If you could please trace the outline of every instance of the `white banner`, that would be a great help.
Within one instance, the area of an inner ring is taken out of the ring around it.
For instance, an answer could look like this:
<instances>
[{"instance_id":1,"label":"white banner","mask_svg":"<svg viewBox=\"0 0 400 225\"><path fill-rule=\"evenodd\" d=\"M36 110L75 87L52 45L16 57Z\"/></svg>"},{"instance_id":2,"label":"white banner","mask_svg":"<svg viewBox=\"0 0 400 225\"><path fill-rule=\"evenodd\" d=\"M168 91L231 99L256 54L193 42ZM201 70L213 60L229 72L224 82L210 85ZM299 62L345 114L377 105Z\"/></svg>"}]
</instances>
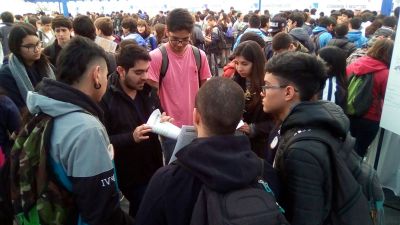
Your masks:
<instances>
[{"instance_id":1,"label":"white banner","mask_svg":"<svg viewBox=\"0 0 400 225\"><path fill-rule=\"evenodd\" d=\"M400 29L400 20L397 29L397 36L395 42L394 49L392 57L391 65L387 87L384 101L384 105L381 120L380 126L397 134L400 135L400 120L398 117L400 114L400 39L399 35Z\"/></svg>"}]
</instances>

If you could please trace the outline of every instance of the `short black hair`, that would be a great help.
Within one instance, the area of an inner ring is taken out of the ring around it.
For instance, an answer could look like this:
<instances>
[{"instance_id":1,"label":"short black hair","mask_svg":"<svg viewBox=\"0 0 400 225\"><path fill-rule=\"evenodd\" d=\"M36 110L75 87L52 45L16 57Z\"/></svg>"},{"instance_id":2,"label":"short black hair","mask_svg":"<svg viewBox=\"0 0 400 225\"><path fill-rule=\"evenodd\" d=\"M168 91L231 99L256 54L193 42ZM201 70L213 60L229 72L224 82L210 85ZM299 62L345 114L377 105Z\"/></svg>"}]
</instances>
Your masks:
<instances>
[{"instance_id":1,"label":"short black hair","mask_svg":"<svg viewBox=\"0 0 400 225\"><path fill-rule=\"evenodd\" d=\"M168 31L171 32L175 32L184 30L190 33L192 32L194 26L194 22L193 18L187 9L180 8L176 8L169 13L166 19L166 23Z\"/></svg>"},{"instance_id":2,"label":"short black hair","mask_svg":"<svg viewBox=\"0 0 400 225\"><path fill-rule=\"evenodd\" d=\"M86 37L92 40L95 40L96 36L96 30L93 22L89 17L84 15L79 15L81 16L77 16L73 21L73 27L75 34L81 36Z\"/></svg>"},{"instance_id":3,"label":"short black hair","mask_svg":"<svg viewBox=\"0 0 400 225\"><path fill-rule=\"evenodd\" d=\"M317 10L318 9L312 8L310 12L312 14L310 15L315 15L315 14Z\"/></svg>"},{"instance_id":4,"label":"short black hair","mask_svg":"<svg viewBox=\"0 0 400 225\"><path fill-rule=\"evenodd\" d=\"M256 42L261 48L265 48L266 47L266 43L262 37L256 33L251 31L249 32L244 32L240 39L240 43L251 40Z\"/></svg>"},{"instance_id":5,"label":"short black hair","mask_svg":"<svg viewBox=\"0 0 400 225\"><path fill-rule=\"evenodd\" d=\"M390 28L395 28L397 24L397 18L393 16L388 16L384 18L383 21L383 26L392 27Z\"/></svg>"},{"instance_id":6,"label":"short black hair","mask_svg":"<svg viewBox=\"0 0 400 225\"><path fill-rule=\"evenodd\" d=\"M23 16L19 15L15 15L15 19L19 20L25 18Z\"/></svg>"},{"instance_id":7,"label":"short black hair","mask_svg":"<svg viewBox=\"0 0 400 225\"><path fill-rule=\"evenodd\" d=\"M350 22L349 20L352 29L357 30L358 30L362 27L361 26L362 21L360 17L355 17L351 19L350 18Z\"/></svg>"},{"instance_id":8,"label":"short black hair","mask_svg":"<svg viewBox=\"0 0 400 225\"><path fill-rule=\"evenodd\" d=\"M266 71L273 74L275 76L283 83L286 82L292 83L297 89L299 93L301 101L309 101L318 93L324 88L325 82L327 77L326 70L325 66L321 60L317 59L317 57L309 54L298 52L294 52L288 51L274 56L267 62Z\"/></svg>"},{"instance_id":9,"label":"short black hair","mask_svg":"<svg viewBox=\"0 0 400 225\"><path fill-rule=\"evenodd\" d=\"M3 23L12 23L14 22L14 18L12 13L8 11L6 11L2 13L1 14L0 16Z\"/></svg>"},{"instance_id":10,"label":"short black hair","mask_svg":"<svg viewBox=\"0 0 400 225\"><path fill-rule=\"evenodd\" d=\"M244 14L243 21L244 22L246 23L250 21L249 20L250 15L249 14L246 14L245 16Z\"/></svg>"},{"instance_id":11,"label":"short black hair","mask_svg":"<svg viewBox=\"0 0 400 225\"><path fill-rule=\"evenodd\" d=\"M322 16L319 20L319 26L322 27L326 28L331 25L336 25L335 19L334 21L332 18L324 16L323 18Z\"/></svg>"},{"instance_id":12,"label":"short black hair","mask_svg":"<svg viewBox=\"0 0 400 225\"><path fill-rule=\"evenodd\" d=\"M265 27L269 24L270 18L270 17L265 15L261 15L260 18L260 27Z\"/></svg>"},{"instance_id":13,"label":"short black hair","mask_svg":"<svg viewBox=\"0 0 400 225\"><path fill-rule=\"evenodd\" d=\"M243 113L245 106L245 102L244 93L241 87L234 81L232 79L219 77L214 77L207 81L198 91L195 101L195 106L202 119L203 122L207 130L210 135L230 135L234 133Z\"/></svg>"},{"instance_id":14,"label":"short black hair","mask_svg":"<svg viewBox=\"0 0 400 225\"><path fill-rule=\"evenodd\" d=\"M343 15L345 15L349 18L353 18L354 16L354 12L351 10L344 10L344 11L340 13Z\"/></svg>"},{"instance_id":15,"label":"short black hair","mask_svg":"<svg viewBox=\"0 0 400 225\"><path fill-rule=\"evenodd\" d=\"M256 14L252 14L249 18L249 27L252 28L260 28L261 22L260 17Z\"/></svg>"},{"instance_id":16,"label":"short black hair","mask_svg":"<svg viewBox=\"0 0 400 225\"><path fill-rule=\"evenodd\" d=\"M347 23L342 23L344 24L338 24L335 28L335 33L337 37L345 37L348 33L349 30L348 25Z\"/></svg>"},{"instance_id":17,"label":"short black hair","mask_svg":"<svg viewBox=\"0 0 400 225\"><path fill-rule=\"evenodd\" d=\"M43 25L47 24L51 24L52 20L53 19L47 16L42 16L40 19L40 20L42 24Z\"/></svg>"},{"instance_id":18,"label":"short black hair","mask_svg":"<svg viewBox=\"0 0 400 225\"><path fill-rule=\"evenodd\" d=\"M66 84L71 85L78 82L84 74L88 68L88 65L94 60L102 58L107 63L107 56L105 51L98 45L94 42L88 38L81 36L76 36L70 40L66 46L62 49L57 60L56 66L57 70L57 80Z\"/></svg>"},{"instance_id":19,"label":"short black hair","mask_svg":"<svg viewBox=\"0 0 400 225\"><path fill-rule=\"evenodd\" d=\"M72 28L72 21L68 18L67 18L62 15L57 15L52 21L52 29L55 30L57 28L61 27L65 27L69 29L70 31Z\"/></svg>"},{"instance_id":20,"label":"short black hair","mask_svg":"<svg viewBox=\"0 0 400 225\"><path fill-rule=\"evenodd\" d=\"M273 37L272 42L272 48L274 52L286 49L289 49L290 46L294 41L292 37L292 36L287 33L283 32L280 32Z\"/></svg>"},{"instance_id":21,"label":"short black hair","mask_svg":"<svg viewBox=\"0 0 400 225\"><path fill-rule=\"evenodd\" d=\"M305 19L304 15L303 14L303 13L298 12L294 12L290 14L288 20L289 18L292 22L296 22L296 27L302 27L304 23Z\"/></svg>"},{"instance_id":22,"label":"short black hair","mask_svg":"<svg viewBox=\"0 0 400 225\"><path fill-rule=\"evenodd\" d=\"M117 66L121 66L126 71L135 66L135 64L138 60L151 61L151 58L149 54L146 49L136 44L130 44L126 45L121 48L116 56L116 62Z\"/></svg>"}]
</instances>

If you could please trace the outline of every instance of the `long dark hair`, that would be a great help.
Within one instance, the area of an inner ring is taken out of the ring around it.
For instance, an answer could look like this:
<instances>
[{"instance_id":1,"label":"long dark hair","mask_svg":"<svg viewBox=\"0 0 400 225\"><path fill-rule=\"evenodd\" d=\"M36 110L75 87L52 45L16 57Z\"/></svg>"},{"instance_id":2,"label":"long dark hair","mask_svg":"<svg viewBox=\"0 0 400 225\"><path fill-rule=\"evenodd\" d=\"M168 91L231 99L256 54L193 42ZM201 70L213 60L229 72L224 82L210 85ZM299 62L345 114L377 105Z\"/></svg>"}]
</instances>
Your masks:
<instances>
[{"instance_id":1,"label":"long dark hair","mask_svg":"<svg viewBox=\"0 0 400 225\"><path fill-rule=\"evenodd\" d=\"M34 26L28 23L18 23L13 26L10 32L9 37L9 43L8 41L10 51L24 64L24 60L22 56L20 51L22 43L24 38L31 35L37 36L36 30ZM48 68L49 62L47 58L42 51L40 58L34 62L33 66L39 73L39 74L43 75L47 74L47 70Z\"/></svg>"},{"instance_id":2,"label":"long dark hair","mask_svg":"<svg viewBox=\"0 0 400 225\"><path fill-rule=\"evenodd\" d=\"M266 61L262 50L258 44L254 41L248 40L250 41L245 41L239 44L235 50L233 55L236 57L241 56L248 61L252 63L251 73L248 78L250 79L250 87L251 99L247 106L250 110L254 109L257 105L261 103L261 98L260 94L262 89L261 86L263 85L265 72L265 65ZM238 82L246 92L246 79L237 75L235 76L238 80Z\"/></svg>"},{"instance_id":3,"label":"long dark hair","mask_svg":"<svg viewBox=\"0 0 400 225\"><path fill-rule=\"evenodd\" d=\"M346 53L341 49L335 46L326 46L328 47L321 48L318 52L319 57L327 63L328 69L327 73L329 78L334 76L337 78L338 82L341 87L347 87L346 68Z\"/></svg>"}]
</instances>

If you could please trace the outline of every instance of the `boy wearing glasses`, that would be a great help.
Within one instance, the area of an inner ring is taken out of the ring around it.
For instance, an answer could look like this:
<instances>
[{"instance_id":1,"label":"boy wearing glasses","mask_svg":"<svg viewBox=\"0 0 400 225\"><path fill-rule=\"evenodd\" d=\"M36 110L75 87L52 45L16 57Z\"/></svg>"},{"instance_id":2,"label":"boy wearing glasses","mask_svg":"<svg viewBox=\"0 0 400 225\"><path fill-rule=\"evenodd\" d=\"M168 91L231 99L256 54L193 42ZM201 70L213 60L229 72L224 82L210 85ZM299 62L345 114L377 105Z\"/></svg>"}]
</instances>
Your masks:
<instances>
[{"instance_id":1,"label":"boy wearing glasses","mask_svg":"<svg viewBox=\"0 0 400 225\"><path fill-rule=\"evenodd\" d=\"M334 172L331 163L329 147L323 143L315 140L296 141L287 147L289 140L295 136L304 132L310 132L314 134L326 132L334 139L344 139L349 131L349 120L340 107L331 102L317 101L320 91L324 88L326 73L323 63L314 56L308 54L296 52L285 52L276 55L269 60L266 67L266 73L264 79L265 84L262 88L263 106L263 111L274 115L281 123L277 136L271 141L270 148L276 151L274 166L281 180L283 194L281 200L282 206L286 211L285 216L291 224L316 225L331 224L331 216L335 216L333 212L332 192L334 188L333 177Z\"/></svg>"},{"instance_id":2,"label":"boy wearing glasses","mask_svg":"<svg viewBox=\"0 0 400 225\"><path fill-rule=\"evenodd\" d=\"M200 49L201 67L198 73L194 54L191 46L189 43L194 24L191 14L185 9L178 8L171 11L166 18L167 28L166 32L169 41L165 45L166 50L169 62L165 77L160 79L160 75L162 62L162 54L160 49L156 49L150 52L151 60L149 71L148 83L154 87L158 88L161 104L166 113L174 119L174 124L179 127L183 125L193 125L192 118L192 114L194 107L194 102L196 94L200 86L205 83L207 79L211 77L210 71L206 56L204 52ZM169 161L175 145L175 140L166 139L163 143L164 151L166 162Z\"/></svg>"}]
</instances>

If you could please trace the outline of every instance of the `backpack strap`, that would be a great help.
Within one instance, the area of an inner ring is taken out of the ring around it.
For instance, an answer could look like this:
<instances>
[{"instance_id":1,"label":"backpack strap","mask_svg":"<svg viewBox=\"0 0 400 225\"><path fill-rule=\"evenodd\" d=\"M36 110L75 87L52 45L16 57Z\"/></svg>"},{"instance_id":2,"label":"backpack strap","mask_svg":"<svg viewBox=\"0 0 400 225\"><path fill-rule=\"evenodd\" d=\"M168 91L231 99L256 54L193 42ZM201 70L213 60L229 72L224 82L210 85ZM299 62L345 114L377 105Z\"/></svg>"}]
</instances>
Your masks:
<instances>
[{"instance_id":1,"label":"backpack strap","mask_svg":"<svg viewBox=\"0 0 400 225\"><path fill-rule=\"evenodd\" d=\"M164 45L161 45L159 48L160 52L161 50L162 58L162 62L160 71L159 84L159 89L160 89L162 81L165 76L168 69L169 64L169 60L166 48Z\"/></svg>"},{"instance_id":2,"label":"backpack strap","mask_svg":"<svg viewBox=\"0 0 400 225\"><path fill-rule=\"evenodd\" d=\"M192 47L193 52L195 59L197 68L198 76L199 88L201 85L201 69L202 65L201 54L200 50L196 47L192 45L191 47Z\"/></svg>"},{"instance_id":3,"label":"backpack strap","mask_svg":"<svg viewBox=\"0 0 400 225\"><path fill-rule=\"evenodd\" d=\"M169 66L169 60L166 48L163 44L159 48L160 52L161 50L162 58L162 62L160 71L159 84L159 89L161 86L162 81L165 76ZM200 50L196 47L192 45L191 44L192 50L194 55L198 73L198 78L199 86L200 88L201 76L200 78L201 74L202 63L201 54Z\"/></svg>"}]
</instances>

